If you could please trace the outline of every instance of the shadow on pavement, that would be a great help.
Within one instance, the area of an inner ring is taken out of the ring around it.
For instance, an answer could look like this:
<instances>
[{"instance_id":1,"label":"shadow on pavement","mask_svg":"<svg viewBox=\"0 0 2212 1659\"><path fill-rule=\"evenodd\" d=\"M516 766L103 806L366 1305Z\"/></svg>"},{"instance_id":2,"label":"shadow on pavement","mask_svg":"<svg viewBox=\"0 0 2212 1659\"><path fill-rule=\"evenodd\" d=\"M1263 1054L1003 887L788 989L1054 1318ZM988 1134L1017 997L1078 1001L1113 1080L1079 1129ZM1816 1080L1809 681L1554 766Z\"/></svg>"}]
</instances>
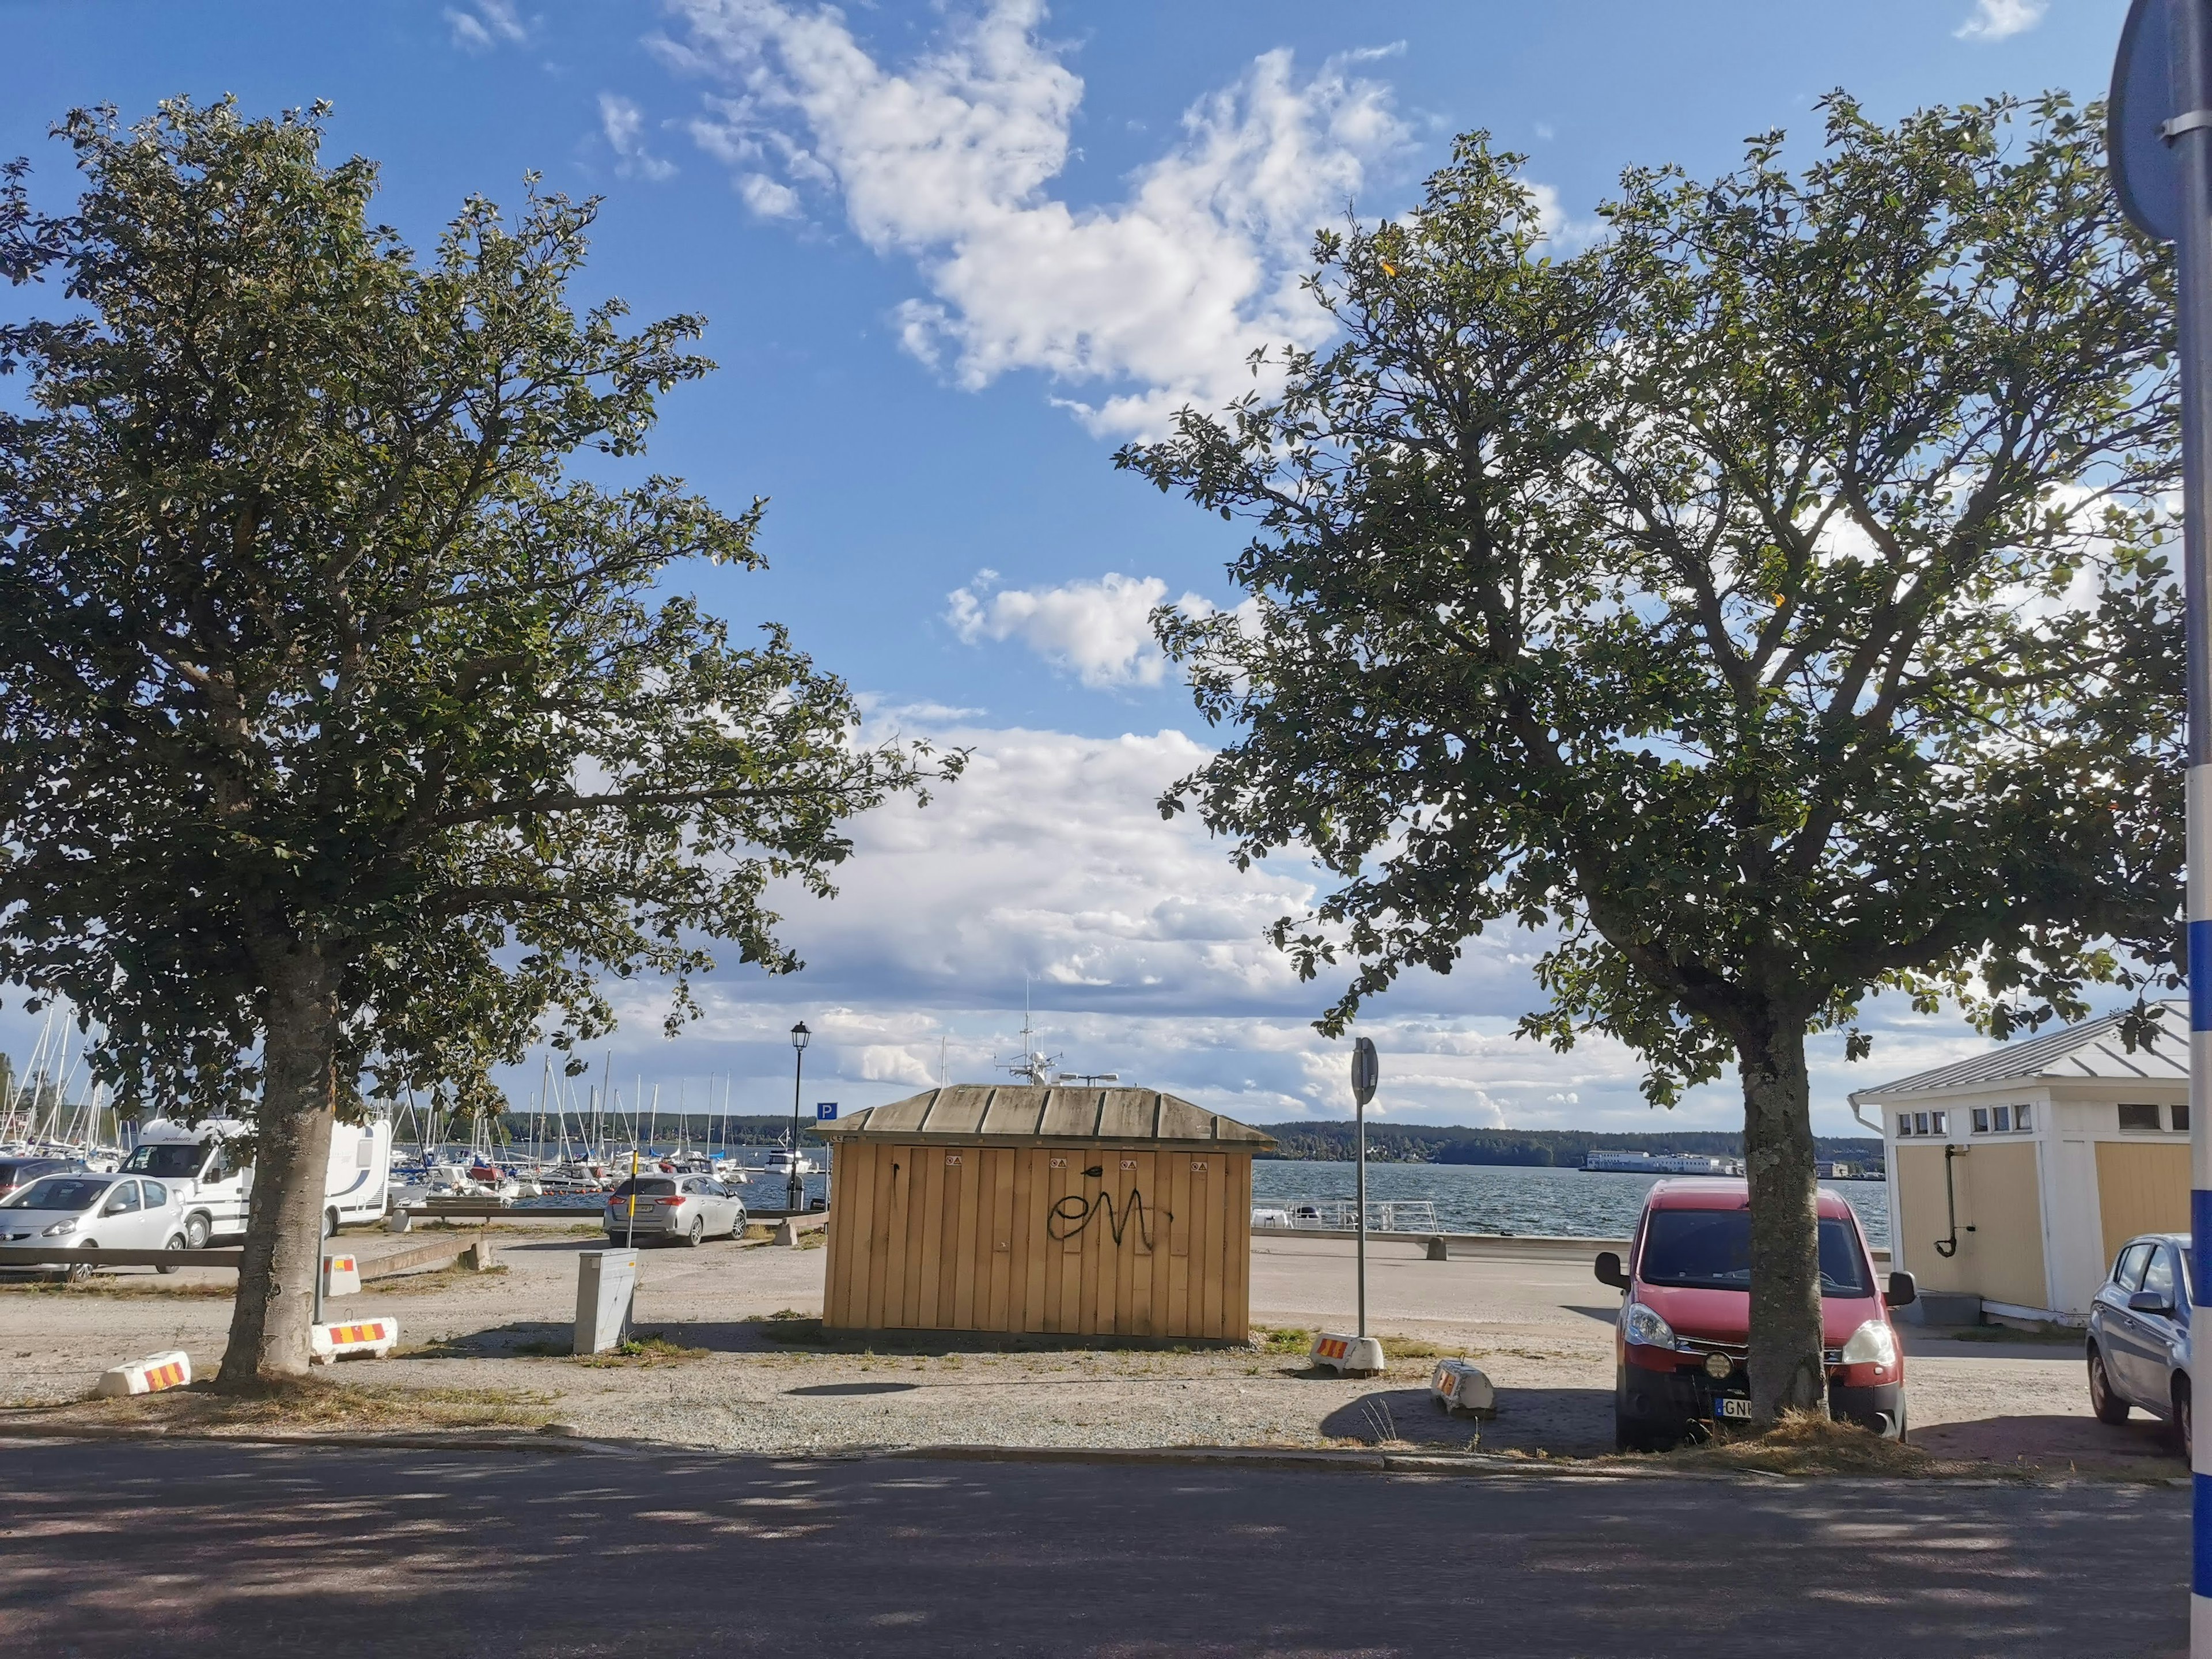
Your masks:
<instances>
[{"instance_id":1,"label":"shadow on pavement","mask_svg":"<svg viewBox=\"0 0 2212 1659\"><path fill-rule=\"evenodd\" d=\"M2188 1472L2167 1425L2140 1416L2122 1425L2108 1425L2085 1413L2081 1415L2013 1415L1911 1428L1911 1443L1936 1457L1985 1460L2058 1473L2074 1468L2124 1473L2142 1477L2185 1476Z\"/></svg>"},{"instance_id":2,"label":"shadow on pavement","mask_svg":"<svg viewBox=\"0 0 2212 1659\"><path fill-rule=\"evenodd\" d=\"M1498 1389L1497 1416L1487 1420L1442 1410L1425 1387L1376 1389L1330 1413L1319 1425L1323 1435L1376 1443L1394 1440L1456 1450L1546 1450L1556 1455L1584 1455L1612 1452L1612 1393L1609 1389L1522 1388Z\"/></svg>"}]
</instances>

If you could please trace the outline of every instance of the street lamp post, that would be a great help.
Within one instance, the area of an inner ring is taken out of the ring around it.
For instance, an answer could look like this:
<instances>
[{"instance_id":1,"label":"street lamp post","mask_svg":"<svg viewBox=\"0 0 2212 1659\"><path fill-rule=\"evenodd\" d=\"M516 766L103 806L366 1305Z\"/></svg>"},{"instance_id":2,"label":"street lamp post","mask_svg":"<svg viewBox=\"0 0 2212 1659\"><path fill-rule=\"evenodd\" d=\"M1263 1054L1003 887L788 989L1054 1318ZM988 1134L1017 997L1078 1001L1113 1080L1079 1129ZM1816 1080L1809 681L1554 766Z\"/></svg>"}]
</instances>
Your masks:
<instances>
[{"instance_id":1,"label":"street lamp post","mask_svg":"<svg viewBox=\"0 0 2212 1659\"><path fill-rule=\"evenodd\" d=\"M795 1216L804 1211L804 1187L799 1168L799 1110L803 1074L803 1056L811 1034L803 1021L791 1028L791 1040L795 1051L793 1103L791 1136L791 1155L787 1186L787 1210Z\"/></svg>"}]
</instances>

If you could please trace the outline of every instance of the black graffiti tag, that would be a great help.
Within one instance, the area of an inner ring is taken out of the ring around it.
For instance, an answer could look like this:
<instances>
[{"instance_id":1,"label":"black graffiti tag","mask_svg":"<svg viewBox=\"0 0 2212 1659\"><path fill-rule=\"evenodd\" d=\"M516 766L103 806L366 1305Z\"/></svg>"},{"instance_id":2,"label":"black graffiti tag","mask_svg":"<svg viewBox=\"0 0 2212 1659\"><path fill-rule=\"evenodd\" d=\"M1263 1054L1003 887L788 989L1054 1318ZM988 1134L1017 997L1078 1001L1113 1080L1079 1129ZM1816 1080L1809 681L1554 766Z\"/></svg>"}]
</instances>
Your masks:
<instances>
[{"instance_id":1,"label":"black graffiti tag","mask_svg":"<svg viewBox=\"0 0 2212 1659\"><path fill-rule=\"evenodd\" d=\"M1048 1237L1062 1242L1082 1232L1103 1210L1115 1245L1120 1246L1130 1219L1136 1219L1143 1243L1148 1250L1154 1247L1151 1208L1146 1204L1139 1189L1132 1188L1126 1202L1117 1212L1112 1194L1103 1191L1091 1199L1072 1194L1060 1198L1053 1206L1047 1218ZM1172 1213L1160 1210L1160 1218L1172 1222Z\"/></svg>"}]
</instances>

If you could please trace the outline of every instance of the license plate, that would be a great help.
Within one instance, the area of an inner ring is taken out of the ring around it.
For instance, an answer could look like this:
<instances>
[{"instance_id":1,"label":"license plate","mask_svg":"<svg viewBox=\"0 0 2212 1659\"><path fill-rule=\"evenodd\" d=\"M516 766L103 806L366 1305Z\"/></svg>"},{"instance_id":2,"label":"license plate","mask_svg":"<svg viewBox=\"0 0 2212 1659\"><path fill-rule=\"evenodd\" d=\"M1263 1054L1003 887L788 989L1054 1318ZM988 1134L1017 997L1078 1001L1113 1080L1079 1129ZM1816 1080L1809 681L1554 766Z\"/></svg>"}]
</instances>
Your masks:
<instances>
[{"instance_id":1,"label":"license plate","mask_svg":"<svg viewBox=\"0 0 2212 1659\"><path fill-rule=\"evenodd\" d=\"M1723 1419L1737 1419L1747 1420L1753 1416L1750 1403L1747 1399L1723 1397L1716 1401L1717 1415Z\"/></svg>"}]
</instances>

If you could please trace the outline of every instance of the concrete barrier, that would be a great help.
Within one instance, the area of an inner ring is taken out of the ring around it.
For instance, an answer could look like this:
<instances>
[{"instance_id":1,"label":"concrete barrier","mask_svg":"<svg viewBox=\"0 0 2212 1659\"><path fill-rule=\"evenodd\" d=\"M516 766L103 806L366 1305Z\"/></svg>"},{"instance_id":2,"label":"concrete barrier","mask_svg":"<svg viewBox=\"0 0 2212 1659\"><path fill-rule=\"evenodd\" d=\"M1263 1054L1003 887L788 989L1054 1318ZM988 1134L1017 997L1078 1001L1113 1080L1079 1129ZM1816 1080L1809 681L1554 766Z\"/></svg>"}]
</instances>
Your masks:
<instances>
[{"instance_id":1,"label":"concrete barrier","mask_svg":"<svg viewBox=\"0 0 2212 1659\"><path fill-rule=\"evenodd\" d=\"M101 1375L95 1393L100 1397L125 1397L161 1391L189 1383L192 1376L188 1355L184 1351L171 1351L109 1369Z\"/></svg>"},{"instance_id":2,"label":"concrete barrier","mask_svg":"<svg viewBox=\"0 0 2212 1659\"><path fill-rule=\"evenodd\" d=\"M1446 1413L1467 1412L1481 1419L1496 1415L1495 1390L1491 1380L1471 1359L1449 1358L1439 1361L1432 1372L1429 1387L1431 1396Z\"/></svg>"},{"instance_id":3,"label":"concrete barrier","mask_svg":"<svg viewBox=\"0 0 2212 1659\"><path fill-rule=\"evenodd\" d=\"M1379 1342L1376 1338L1325 1332L1315 1336L1309 1354L1315 1364L1328 1366L1346 1376L1367 1376L1380 1374L1385 1368L1385 1359Z\"/></svg>"},{"instance_id":4,"label":"concrete barrier","mask_svg":"<svg viewBox=\"0 0 2212 1659\"><path fill-rule=\"evenodd\" d=\"M366 1354L378 1358L388 1354L399 1340L398 1322L388 1316L343 1323L318 1324L310 1327L311 1357L314 1363L330 1364L340 1358Z\"/></svg>"},{"instance_id":5,"label":"concrete barrier","mask_svg":"<svg viewBox=\"0 0 2212 1659\"><path fill-rule=\"evenodd\" d=\"M351 1255L324 1256L322 1267L324 1279L323 1293L325 1298L358 1293L362 1286L357 1258Z\"/></svg>"}]
</instances>

